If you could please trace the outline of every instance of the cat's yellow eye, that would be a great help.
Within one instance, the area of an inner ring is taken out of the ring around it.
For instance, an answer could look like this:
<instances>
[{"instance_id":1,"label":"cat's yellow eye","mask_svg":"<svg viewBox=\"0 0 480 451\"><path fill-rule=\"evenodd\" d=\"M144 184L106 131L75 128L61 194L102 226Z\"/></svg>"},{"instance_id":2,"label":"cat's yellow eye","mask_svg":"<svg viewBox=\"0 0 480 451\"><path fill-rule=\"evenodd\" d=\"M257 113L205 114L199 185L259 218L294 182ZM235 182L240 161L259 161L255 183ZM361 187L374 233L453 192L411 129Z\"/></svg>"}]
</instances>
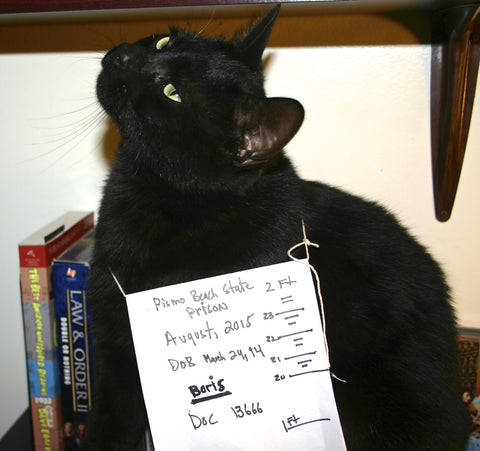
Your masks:
<instances>
[{"instance_id":1,"label":"cat's yellow eye","mask_svg":"<svg viewBox=\"0 0 480 451\"><path fill-rule=\"evenodd\" d=\"M178 92L175 87L171 84L167 84L164 89L163 91L165 95L165 96L174 101L178 102L182 102L182 100Z\"/></svg>"},{"instance_id":2,"label":"cat's yellow eye","mask_svg":"<svg viewBox=\"0 0 480 451\"><path fill-rule=\"evenodd\" d=\"M168 43L171 37L167 36L162 38L158 41L157 40L156 47L159 51L160 50L165 47Z\"/></svg>"}]
</instances>

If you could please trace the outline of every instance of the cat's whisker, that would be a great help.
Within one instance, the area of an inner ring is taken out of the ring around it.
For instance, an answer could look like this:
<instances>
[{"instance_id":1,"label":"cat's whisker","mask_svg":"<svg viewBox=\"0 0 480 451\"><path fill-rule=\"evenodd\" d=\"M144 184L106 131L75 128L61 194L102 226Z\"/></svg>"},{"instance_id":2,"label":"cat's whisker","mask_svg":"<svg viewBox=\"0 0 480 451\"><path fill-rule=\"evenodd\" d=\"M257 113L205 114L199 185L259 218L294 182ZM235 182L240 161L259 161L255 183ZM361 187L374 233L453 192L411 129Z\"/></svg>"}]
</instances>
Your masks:
<instances>
[{"instance_id":1,"label":"cat's whisker","mask_svg":"<svg viewBox=\"0 0 480 451\"><path fill-rule=\"evenodd\" d=\"M213 8L212 14L211 15L208 21L204 27L199 31L195 34L198 36L200 36L206 29L211 23L215 15L216 9L217 8Z\"/></svg>"},{"instance_id":2,"label":"cat's whisker","mask_svg":"<svg viewBox=\"0 0 480 451\"><path fill-rule=\"evenodd\" d=\"M97 140L96 144L92 146L90 150L84 154L78 159L70 164L69 167L72 167L80 163L93 154L97 153L97 152L101 147L103 143L103 137L102 137Z\"/></svg>"},{"instance_id":3,"label":"cat's whisker","mask_svg":"<svg viewBox=\"0 0 480 451\"><path fill-rule=\"evenodd\" d=\"M94 50L90 51L80 52L80 55L76 54L72 55L66 55L62 57L65 59L71 59L75 61L80 61L78 62L87 61L98 60L100 57L99 53L100 54L101 50Z\"/></svg>"},{"instance_id":4,"label":"cat's whisker","mask_svg":"<svg viewBox=\"0 0 480 451\"><path fill-rule=\"evenodd\" d=\"M135 175L139 173L142 164L141 159L141 152L137 151L137 152L134 158L135 170Z\"/></svg>"},{"instance_id":5,"label":"cat's whisker","mask_svg":"<svg viewBox=\"0 0 480 451\"><path fill-rule=\"evenodd\" d=\"M103 116L99 111L99 113L83 121L79 127L75 129L73 129L71 133L41 144L43 145L48 144L53 144L60 143L59 145L41 155L44 156L55 152L63 148L67 144L80 137L82 141L88 136L89 132L95 128L100 123L99 119Z\"/></svg>"},{"instance_id":6,"label":"cat's whisker","mask_svg":"<svg viewBox=\"0 0 480 451\"><path fill-rule=\"evenodd\" d=\"M122 27L119 31L120 31L120 42L126 42L126 38L125 31Z\"/></svg>"},{"instance_id":7,"label":"cat's whisker","mask_svg":"<svg viewBox=\"0 0 480 451\"><path fill-rule=\"evenodd\" d=\"M101 61L103 57L104 56L100 53L93 55L86 55L81 57L77 56L76 57L76 61L75 63L83 62L88 61L86 62L97 61Z\"/></svg>"},{"instance_id":8,"label":"cat's whisker","mask_svg":"<svg viewBox=\"0 0 480 451\"><path fill-rule=\"evenodd\" d=\"M40 145L45 146L51 144L57 144L52 148L36 155L22 162L24 163L34 161L44 158L54 154L60 150L64 150L60 156L48 167L50 167L57 163L64 158L79 145L102 123L102 119L107 116L103 109L98 107L81 120L71 124L57 126L55 129L63 128L64 129L63 133L57 134L54 138L44 142L32 143L32 145ZM71 112L64 114L73 114ZM83 108L78 110L80 111L84 109ZM66 128L67 133L64 132Z\"/></svg>"},{"instance_id":9,"label":"cat's whisker","mask_svg":"<svg viewBox=\"0 0 480 451\"><path fill-rule=\"evenodd\" d=\"M93 108L95 108L95 112L99 110L103 110L99 104L97 98L92 97L88 100L93 99L91 102L79 108L65 112L42 118L41 120L58 120L68 116L84 112L86 110ZM64 125L56 125L52 127L41 127L37 126L36 128L45 129L57 129L63 127L67 127Z\"/></svg>"},{"instance_id":10,"label":"cat's whisker","mask_svg":"<svg viewBox=\"0 0 480 451\"><path fill-rule=\"evenodd\" d=\"M46 144L52 144L60 141L69 139L70 136L74 135L80 131L92 121L97 120L97 117L102 116L102 110L99 110L92 112L83 118L78 121L66 124L60 125L54 127L42 128L44 130L50 130L52 133L48 136L45 137L45 141L41 143L36 143L37 145Z\"/></svg>"},{"instance_id":11,"label":"cat's whisker","mask_svg":"<svg viewBox=\"0 0 480 451\"><path fill-rule=\"evenodd\" d=\"M32 145L37 145L50 144L64 140L66 140L73 135L80 131L92 121L97 120L97 117L104 115L103 108L102 110L98 104L94 111L89 112L86 116L79 120L65 124L57 124L53 126L45 127L47 126L36 126L37 129L44 130L57 131L57 133L53 133L45 139L45 141L36 143L32 143ZM73 112L69 112L64 114L52 117L51 120L59 121L69 114L73 114ZM78 112L83 111L84 108L77 110Z\"/></svg>"},{"instance_id":12,"label":"cat's whisker","mask_svg":"<svg viewBox=\"0 0 480 451\"><path fill-rule=\"evenodd\" d=\"M98 27L94 24L90 25L86 24L85 29L93 40L90 42L95 42L95 48L99 49L107 48L111 48L117 44L111 36L102 31L102 27Z\"/></svg>"},{"instance_id":13,"label":"cat's whisker","mask_svg":"<svg viewBox=\"0 0 480 451\"><path fill-rule=\"evenodd\" d=\"M101 119L107 115L105 113L99 112L87 123L87 125L77 132L69 141L73 144L69 147L49 165L41 172L44 172L50 169L56 165L74 150L102 123ZM43 155L50 154L55 152L63 148L69 143L65 142ZM99 144L91 150L85 156L89 155L97 148ZM77 164L81 159L76 162Z\"/></svg>"}]
</instances>

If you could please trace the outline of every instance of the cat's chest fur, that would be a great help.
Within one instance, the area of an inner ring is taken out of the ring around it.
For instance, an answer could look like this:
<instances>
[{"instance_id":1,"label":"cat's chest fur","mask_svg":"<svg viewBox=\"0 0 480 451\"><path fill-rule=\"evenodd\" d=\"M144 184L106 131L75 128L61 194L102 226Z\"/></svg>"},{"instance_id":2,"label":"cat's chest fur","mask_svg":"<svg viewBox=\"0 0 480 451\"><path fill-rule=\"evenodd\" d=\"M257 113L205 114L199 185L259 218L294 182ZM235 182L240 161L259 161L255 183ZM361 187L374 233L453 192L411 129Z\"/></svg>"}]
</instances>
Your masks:
<instances>
[{"instance_id":1,"label":"cat's chest fur","mask_svg":"<svg viewBox=\"0 0 480 451\"><path fill-rule=\"evenodd\" d=\"M144 184L141 176L136 179L112 176L106 186L100 214L106 219L98 223L97 236L115 237L115 239L99 239L96 249L96 260L108 260L111 267L122 273L129 290L140 290L162 285L186 281L193 277L197 278L284 261L288 259L288 249L302 240L302 223L311 208L311 188L295 176L286 159L281 163L285 168L264 175L260 181L245 192L237 194L217 192L209 193L184 193L179 190L161 184L156 186Z\"/></svg>"}]
</instances>

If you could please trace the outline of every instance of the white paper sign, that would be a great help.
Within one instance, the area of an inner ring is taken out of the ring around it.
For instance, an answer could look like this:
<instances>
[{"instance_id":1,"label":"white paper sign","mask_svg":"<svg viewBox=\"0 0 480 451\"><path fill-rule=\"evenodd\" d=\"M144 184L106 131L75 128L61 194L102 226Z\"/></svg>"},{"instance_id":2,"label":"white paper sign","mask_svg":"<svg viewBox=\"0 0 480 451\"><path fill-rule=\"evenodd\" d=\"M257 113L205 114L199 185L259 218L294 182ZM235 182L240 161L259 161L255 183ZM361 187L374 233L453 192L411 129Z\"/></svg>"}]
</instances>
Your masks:
<instances>
[{"instance_id":1,"label":"white paper sign","mask_svg":"<svg viewBox=\"0 0 480 451\"><path fill-rule=\"evenodd\" d=\"M332 451L345 449L331 383L315 289L309 267L301 262L284 263L127 295L127 301L138 364L155 450L325 450Z\"/></svg>"}]
</instances>

